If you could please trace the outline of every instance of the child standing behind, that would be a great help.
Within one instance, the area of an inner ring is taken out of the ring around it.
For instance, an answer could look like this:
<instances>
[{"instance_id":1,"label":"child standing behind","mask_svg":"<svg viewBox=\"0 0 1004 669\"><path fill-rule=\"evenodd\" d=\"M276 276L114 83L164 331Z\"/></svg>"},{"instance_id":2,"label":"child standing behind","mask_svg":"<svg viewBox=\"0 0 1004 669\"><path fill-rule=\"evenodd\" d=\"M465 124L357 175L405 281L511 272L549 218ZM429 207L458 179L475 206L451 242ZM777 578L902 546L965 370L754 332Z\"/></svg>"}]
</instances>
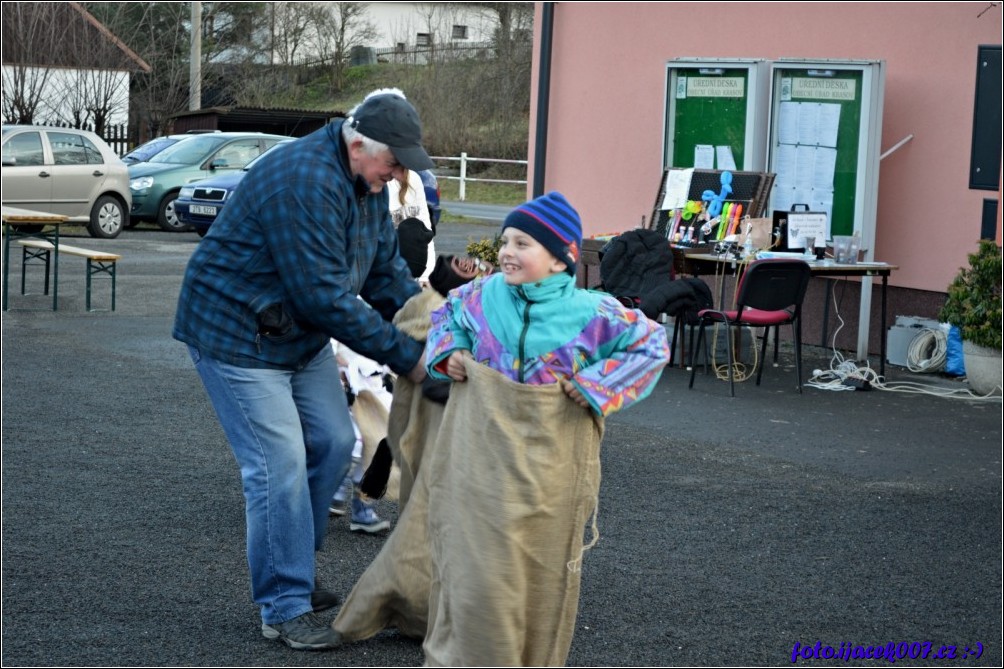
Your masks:
<instances>
[{"instance_id":1,"label":"child standing behind","mask_svg":"<svg viewBox=\"0 0 1004 669\"><path fill-rule=\"evenodd\" d=\"M424 646L427 665L564 665L571 641L578 604L584 525L593 516L593 543L597 539L595 517L599 483L599 452L604 417L648 396L669 359L665 329L606 294L575 288L575 274L582 234L580 216L560 193L552 192L517 207L504 221L496 273L452 291L443 307L435 312L425 351L430 376L455 380L438 437L448 446L428 464L438 470L429 493L430 540L433 568L428 629Z\"/></svg>"}]
</instances>

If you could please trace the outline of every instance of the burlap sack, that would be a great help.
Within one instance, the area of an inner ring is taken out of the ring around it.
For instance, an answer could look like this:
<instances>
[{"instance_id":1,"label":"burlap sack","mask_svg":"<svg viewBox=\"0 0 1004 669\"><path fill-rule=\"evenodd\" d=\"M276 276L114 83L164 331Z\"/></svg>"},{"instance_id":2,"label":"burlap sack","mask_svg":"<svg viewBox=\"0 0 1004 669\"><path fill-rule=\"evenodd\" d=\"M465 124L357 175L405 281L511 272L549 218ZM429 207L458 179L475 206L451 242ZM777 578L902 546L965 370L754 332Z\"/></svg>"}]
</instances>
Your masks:
<instances>
[{"instance_id":1,"label":"burlap sack","mask_svg":"<svg viewBox=\"0 0 1004 669\"><path fill-rule=\"evenodd\" d=\"M396 381L387 437L401 470L401 516L378 555L361 576L332 624L347 641L367 639L390 626L409 637L422 638L427 631L432 573L429 526L491 534L504 545L505 528L516 525L513 537L536 554L527 553L513 571L525 575L546 554L546 571L523 579L517 592L507 572L496 570L491 587L519 613L513 618L494 606L483 617L506 619L504 626L456 623L456 596L480 596L483 586L464 588L468 574L505 558L498 550L486 562L475 539L474 554L458 572L453 588L437 587L439 621L428 663L465 664L454 657L483 658L466 664L494 664L499 657L508 658L500 664L563 664L571 641L578 600L583 525L596 504L599 481L598 453L604 423L573 403L557 388L514 384L486 368L469 363L470 382L454 386L448 406L453 407L458 391L461 398L450 424L455 439L437 439L444 408L423 398L420 389L402 376ZM423 294L408 302L394 321L415 338L425 340L429 311L443 301L432 294ZM485 637L502 639L505 652L482 652ZM429 519L430 490L434 487L440 508L437 518ZM504 510L479 497L482 487L494 501L505 491ZM457 504L447 480L460 479ZM478 483L464 477L467 470L476 470ZM517 522L527 512L540 518ZM498 477L491 470L498 464L505 464ZM476 462L480 450L492 456ZM472 415L476 430L464 425ZM480 426L482 414L492 422Z\"/></svg>"},{"instance_id":2,"label":"burlap sack","mask_svg":"<svg viewBox=\"0 0 1004 669\"><path fill-rule=\"evenodd\" d=\"M420 388L404 377L398 377L390 412L388 428L388 440L399 474L399 509L402 513L406 507L427 447L435 441L443 413L443 406L423 398ZM431 323L431 312L443 304L445 299L434 290L426 290L410 299L395 316L394 323L399 329L420 342L425 342Z\"/></svg>"},{"instance_id":3,"label":"burlap sack","mask_svg":"<svg viewBox=\"0 0 1004 669\"><path fill-rule=\"evenodd\" d=\"M422 639L426 631L431 564L428 537L428 487L425 479L430 474L418 466L420 460L404 458L401 470L401 504L407 503L401 512L397 523L374 560L366 569L349 594L332 625L348 641L368 639L388 627L395 627L405 636ZM391 413L395 413L398 404L404 406L404 413L410 413L405 405L413 403L432 404L422 398L420 388L401 376L396 383ZM436 447L434 433L428 445L423 444L421 449L428 458ZM415 486L403 484L417 468L418 476ZM400 456L396 451L395 460Z\"/></svg>"},{"instance_id":4,"label":"burlap sack","mask_svg":"<svg viewBox=\"0 0 1004 669\"><path fill-rule=\"evenodd\" d=\"M421 476L428 476L428 511L432 568L428 631L423 648L428 666L527 666L564 665L570 647L578 605L584 532L588 519L593 515L593 542L600 475L599 451L604 421L571 401L557 385L533 386L514 383L495 371L467 360L468 382L454 385L441 425L439 447L423 461Z\"/></svg>"},{"instance_id":5,"label":"burlap sack","mask_svg":"<svg viewBox=\"0 0 1004 669\"><path fill-rule=\"evenodd\" d=\"M405 377L400 377L396 385L388 425L388 443L392 452L398 476L398 496L399 512L403 512L408 504L418 477L421 464L426 456L426 452L436 441L444 407L423 397L421 389Z\"/></svg>"},{"instance_id":6,"label":"burlap sack","mask_svg":"<svg viewBox=\"0 0 1004 669\"><path fill-rule=\"evenodd\" d=\"M369 467L379 442L386 437L388 433L389 415L388 410L376 395L368 390L362 390L357 395L350 409L361 435L363 443L363 449L360 464L362 471ZM395 465L391 470L384 498L391 501L398 499L400 482L400 469Z\"/></svg>"},{"instance_id":7,"label":"burlap sack","mask_svg":"<svg viewBox=\"0 0 1004 669\"><path fill-rule=\"evenodd\" d=\"M423 398L420 388L402 375L396 381L387 429L388 440L400 478L399 519L377 556L364 572L347 598L332 625L348 641L370 638L387 627L396 627L404 635L421 639L426 632L431 565L428 538L428 472L420 465L438 448L437 435L444 407ZM433 291L426 291L408 301L395 318L395 324L411 336L423 342L430 324L429 313L444 300Z\"/></svg>"}]
</instances>

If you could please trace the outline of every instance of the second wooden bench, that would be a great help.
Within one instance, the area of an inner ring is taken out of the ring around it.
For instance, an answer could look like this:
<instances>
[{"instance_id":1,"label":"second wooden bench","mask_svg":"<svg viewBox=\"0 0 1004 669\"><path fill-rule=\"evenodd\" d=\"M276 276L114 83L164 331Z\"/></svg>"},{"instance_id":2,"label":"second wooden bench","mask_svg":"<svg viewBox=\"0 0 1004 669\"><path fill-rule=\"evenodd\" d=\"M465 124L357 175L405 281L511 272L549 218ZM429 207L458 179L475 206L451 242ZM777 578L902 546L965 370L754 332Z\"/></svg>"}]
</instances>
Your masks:
<instances>
[{"instance_id":1,"label":"second wooden bench","mask_svg":"<svg viewBox=\"0 0 1004 669\"><path fill-rule=\"evenodd\" d=\"M60 243L57 253L82 257L87 260L86 287L86 309L91 312L91 290L92 276L98 274L107 274L111 280L111 310L115 311L116 267L116 263L122 256L118 254L92 250ZM41 260L45 266L45 294L48 294L49 282L49 271L51 256L54 246L50 242L42 240L19 240L18 242L22 247L22 260L21 293L25 294L25 272L27 264L36 259Z\"/></svg>"}]
</instances>

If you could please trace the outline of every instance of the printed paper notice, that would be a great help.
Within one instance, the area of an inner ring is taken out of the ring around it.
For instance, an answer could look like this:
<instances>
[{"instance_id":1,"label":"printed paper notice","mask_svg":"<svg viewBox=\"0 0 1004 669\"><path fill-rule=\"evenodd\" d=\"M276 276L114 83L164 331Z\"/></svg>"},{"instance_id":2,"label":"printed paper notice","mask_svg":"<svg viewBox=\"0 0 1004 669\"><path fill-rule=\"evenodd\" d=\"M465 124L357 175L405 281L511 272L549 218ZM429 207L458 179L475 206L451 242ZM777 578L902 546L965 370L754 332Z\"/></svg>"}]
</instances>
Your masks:
<instances>
[{"instance_id":1,"label":"printed paper notice","mask_svg":"<svg viewBox=\"0 0 1004 669\"><path fill-rule=\"evenodd\" d=\"M670 169L667 173L665 193L661 208L663 210L683 209L688 199L689 192L693 169Z\"/></svg>"},{"instance_id":2,"label":"printed paper notice","mask_svg":"<svg viewBox=\"0 0 1004 669\"><path fill-rule=\"evenodd\" d=\"M837 158L837 143L841 108L839 104L811 102L789 102L781 102L778 117L778 143L772 155L772 169L776 173L775 190L772 199L774 209L786 209L793 204L811 204L813 211L825 212L828 220L832 212L833 189Z\"/></svg>"},{"instance_id":3,"label":"printed paper notice","mask_svg":"<svg viewBox=\"0 0 1004 669\"><path fill-rule=\"evenodd\" d=\"M796 144L798 141L798 125L799 103L787 102L782 102L780 106L778 117L778 142L781 144Z\"/></svg>"},{"instance_id":4,"label":"printed paper notice","mask_svg":"<svg viewBox=\"0 0 1004 669\"><path fill-rule=\"evenodd\" d=\"M724 145L715 146L716 150L717 169L724 170L735 171L736 169L735 159L730 146Z\"/></svg>"},{"instance_id":5,"label":"printed paper notice","mask_svg":"<svg viewBox=\"0 0 1004 669\"><path fill-rule=\"evenodd\" d=\"M715 154L713 145L703 145L697 144L694 150L694 167L700 169L714 169L714 162Z\"/></svg>"},{"instance_id":6,"label":"printed paper notice","mask_svg":"<svg viewBox=\"0 0 1004 669\"><path fill-rule=\"evenodd\" d=\"M829 147L836 147L841 107L838 103L782 102L779 109L778 120L778 143L783 144L794 144Z\"/></svg>"},{"instance_id":7,"label":"printed paper notice","mask_svg":"<svg viewBox=\"0 0 1004 669\"><path fill-rule=\"evenodd\" d=\"M837 142L841 105L830 103L824 103L819 105L819 121L818 126L819 130L818 145L826 147L837 147Z\"/></svg>"},{"instance_id":8,"label":"printed paper notice","mask_svg":"<svg viewBox=\"0 0 1004 669\"><path fill-rule=\"evenodd\" d=\"M788 236L787 243L790 248L805 248L805 237L815 237L815 246L825 246L825 241L829 236L828 214L816 212L789 212L787 216L788 224Z\"/></svg>"}]
</instances>

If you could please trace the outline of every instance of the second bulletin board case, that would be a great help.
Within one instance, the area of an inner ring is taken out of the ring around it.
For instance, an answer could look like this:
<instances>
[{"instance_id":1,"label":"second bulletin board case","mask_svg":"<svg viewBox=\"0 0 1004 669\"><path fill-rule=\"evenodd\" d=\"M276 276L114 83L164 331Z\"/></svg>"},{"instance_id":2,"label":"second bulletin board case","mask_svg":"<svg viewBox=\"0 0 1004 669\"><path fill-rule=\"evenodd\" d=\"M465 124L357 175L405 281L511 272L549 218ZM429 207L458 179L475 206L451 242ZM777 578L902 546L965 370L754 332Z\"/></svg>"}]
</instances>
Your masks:
<instances>
[{"instance_id":1,"label":"second bulletin board case","mask_svg":"<svg viewBox=\"0 0 1004 669\"><path fill-rule=\"evenodd\" d=\"M872 259L875 235L878 191L880 147L884 94L885 61L779 59L771 64L772 92L767 168L776 175L770 202L771 211L788 211L793 205L804 204L812 211L827 212L832 236L859 233L867 261Z\"/></svg>"},{"instance_id":2,"label":"second bulletin board case","mask_svg":"<svg viewBox=\"0 0 1004 669\"><path fill-rule=\"evenodd\" d=\"M762 59L729 59L679 58L667 62L664 126L663 167L723 169L717 162L713 165L695 165L695 150L698 146L729 147L735 162L734 170L763 171L766 165L766 132L769 109L769 62Z\"/></svg>"}]
</instances>

